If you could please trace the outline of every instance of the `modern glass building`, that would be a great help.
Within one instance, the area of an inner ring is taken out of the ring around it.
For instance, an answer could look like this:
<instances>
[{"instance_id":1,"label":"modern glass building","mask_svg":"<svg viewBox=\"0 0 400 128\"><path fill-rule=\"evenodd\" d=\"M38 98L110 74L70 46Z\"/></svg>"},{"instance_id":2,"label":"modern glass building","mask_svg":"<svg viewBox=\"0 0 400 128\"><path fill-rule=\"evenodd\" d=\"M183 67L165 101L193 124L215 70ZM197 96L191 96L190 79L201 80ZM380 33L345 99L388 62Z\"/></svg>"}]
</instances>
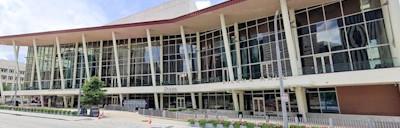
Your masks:
<instances>
[{"instance_id":1,"label":"modern glass building","mask_svg":"<svg viewBox=\"0 0 400 128\"><path fill-rule=\"evenodd\" d=\"M278 115L282 109L287 109L290 115L303 114L303 116L342 116L346 114L367 115L400 116L400 79L399 75L400 71L400 14L400 4L398 0L231 0L201 10L191 11L173 18L139 22L120 21L124 23L87 28L5 36L0 37L0 42L5 45L28 46L25 81L17 95L29 99L35 97L40 100L42 106L59 107L76 107L80 80L86 81L95 76L105 82L108 96L105 105L122 105L124 100L135 99L146 99L148 108L160 109L181 108L208 109L235 112L254 115ZM288 95L287 108L281 108L281 98L279 90L277 51L280 55L284 81L285 91ZM278 27L274 29L274 13L279 9ZM5 91L3 95L12 96L15 92ZM280 50L276 51L275 41L279 41ZM184 3L189 1L172 0L176 3ZM166 10L159 13L175 13ZM275 39L275 32L279 34Z\"/></svg>"}]
</instances>

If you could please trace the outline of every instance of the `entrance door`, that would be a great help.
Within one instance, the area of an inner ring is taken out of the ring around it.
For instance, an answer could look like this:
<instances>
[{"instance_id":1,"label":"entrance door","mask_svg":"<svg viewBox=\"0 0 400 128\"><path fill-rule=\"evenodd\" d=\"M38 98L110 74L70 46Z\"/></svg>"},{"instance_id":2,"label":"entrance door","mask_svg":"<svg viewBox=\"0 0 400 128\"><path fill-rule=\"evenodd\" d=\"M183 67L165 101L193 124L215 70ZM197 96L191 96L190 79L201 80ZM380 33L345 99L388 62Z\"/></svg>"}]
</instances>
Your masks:
<instances>
[{"instance_id":1,"label":"entrance door","mask_svg":"<svg viewBox=\"0 0 400 128\"><path fill-rule=\"evenodd\" d=\"M176 106L176 108L186 108L185 103L185 98L183 97L177 97Z\"/></svg>"},{"instance_id":2,"label":"entrance door","mask_svg":"<svg viewBox=\"0 0 400 128\"><path fill-rule=\"evenodd\" d=\"M275 76L274 70L272 69L274 69L273 64L272 62L265 62L267 63L263 63L261 64L262 70L261 69L264 78L274 78Z\"/></svg>"},{"instance_id":3,"label":"entrance door","mask_svg":"<svg viewBox=\"0 0 400 128\"><path fill-rule=\"evenodd\" d=\"M314 57L314 64L316 68L315 67L315 72L316 74L325 73L330 73L334 70L333 69L331 58L329 55L325 54L323 55L322 55Z\"/></svg>"},{"instance_id":4,"label":"entrance door","mask_svg":"<svg viewBox=\"0 0 400 128\"><path fill-rule=\"evenodd\" d=\"M253 99L253 112L255 116L265 116L265 101L263 97L256 97L254 98Z\"/></svg>"},{"instance_id":5,"label":"entrance door","mask_svg":"<svg viewBox=\"0 0 400 128\"><path fill-rule=\"evenodd\" d=\"M229 75L229 71L228 68L223 68L222 71L222 80L223 82L228 81L230 81Z\"/></svg>"},{"instance_id":6,"label":"entrance door","mask_svg":"<svg viewBox=\"0 0 400 128\"><path fill-rule=\"evenodd\" d=\"M117 80L117 79L118 78L114 77L112 78L111 79L111 87L118 87Z\"/></svg>"},{"instance_id":7,"label":"entrance door","mask_svg":"<svg viewBox=\"0 0 400 128\"><path fill-rule=\"evenodd\" d=\"M119 105L118 102L118 96L112 96L111 101L112 104L115 105Z\"/></svg>"},{"instance_id":8,"label":"entrance door","mask_svg":"<svg viewBox=\"0 0 400 128\"><path fill-rule=\"evenodd\" d=\"M282 101L279 93L277 94L276 95L276 103L277 113L281 113L282 111ZM286 101L286 108L287 112L291 112L290 101L290 96L287 103Z\"/></svg>"}]
</instances>

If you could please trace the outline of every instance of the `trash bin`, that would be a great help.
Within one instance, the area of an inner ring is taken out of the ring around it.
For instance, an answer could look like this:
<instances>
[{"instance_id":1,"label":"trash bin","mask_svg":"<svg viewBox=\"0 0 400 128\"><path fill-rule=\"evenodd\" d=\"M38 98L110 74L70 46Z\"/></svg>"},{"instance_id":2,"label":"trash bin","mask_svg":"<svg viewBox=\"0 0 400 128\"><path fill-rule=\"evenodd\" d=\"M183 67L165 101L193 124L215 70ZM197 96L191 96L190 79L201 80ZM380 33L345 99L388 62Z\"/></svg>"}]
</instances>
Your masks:
<instances>
[{"instance_id":1,"label":"trash bin","mask_svg":"<svg viewBox=\"0 0 400 128\"><path fill-rule=\"evenodd\" d=\"M239 111L241 112L238 112L238 116L241 115L243 115L243 112Z\"/></svg>"}]
</instances>

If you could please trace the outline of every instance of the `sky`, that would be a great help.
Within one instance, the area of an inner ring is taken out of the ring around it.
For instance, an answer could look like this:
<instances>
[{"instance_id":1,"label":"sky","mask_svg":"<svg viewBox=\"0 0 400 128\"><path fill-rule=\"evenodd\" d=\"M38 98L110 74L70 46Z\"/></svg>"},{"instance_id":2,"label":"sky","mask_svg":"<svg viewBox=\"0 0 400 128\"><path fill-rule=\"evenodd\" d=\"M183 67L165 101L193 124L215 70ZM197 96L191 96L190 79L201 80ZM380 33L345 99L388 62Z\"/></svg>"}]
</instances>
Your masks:
<instances>
[{"instance_id":1,"label":"sky","mask_svg":"<svg viewBox=\"0 0 400 128\"><path fill-rule=\"evenodd\" d=\"M58 30L78 28L98 26L104 25L122 18L168 1L169 0L0 0L0 36L20 34L38 32ZM0 59L15 60L14 53L11 46L0 45ZM225 1L226 0L193 0L199 9L205 8ZM20 49L18 62L26 62L25 58L27 53L27 47L21 47Z\"/></svg>"}]
</instances>

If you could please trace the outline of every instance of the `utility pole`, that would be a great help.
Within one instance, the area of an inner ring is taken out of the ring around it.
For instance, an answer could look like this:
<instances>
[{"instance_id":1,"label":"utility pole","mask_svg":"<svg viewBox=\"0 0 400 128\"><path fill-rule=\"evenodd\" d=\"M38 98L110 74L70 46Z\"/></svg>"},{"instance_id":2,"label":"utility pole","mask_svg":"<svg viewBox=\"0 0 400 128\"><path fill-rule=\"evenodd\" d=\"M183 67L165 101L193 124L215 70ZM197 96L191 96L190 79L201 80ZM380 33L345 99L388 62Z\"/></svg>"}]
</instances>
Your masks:
<instances>
[{"instance_id":1,"label":"utility pole","mask_svg":"<svg viewBox=\"0 0 400 128\"><path fill-rule=\"evenodd\" d=\"M280 87L280 96L281 100L282 114L284 123L283 126L284 128L288 128L288 121L286 105L287 99L287 95L285 95L285 92L283 84L282 68L281 61L279 43L278 32L277 19L279 11L278 9L275 14L274 22L275 34L276 53L277 59L278 71L279 75Z\"/></svg>"}]
</instances>

